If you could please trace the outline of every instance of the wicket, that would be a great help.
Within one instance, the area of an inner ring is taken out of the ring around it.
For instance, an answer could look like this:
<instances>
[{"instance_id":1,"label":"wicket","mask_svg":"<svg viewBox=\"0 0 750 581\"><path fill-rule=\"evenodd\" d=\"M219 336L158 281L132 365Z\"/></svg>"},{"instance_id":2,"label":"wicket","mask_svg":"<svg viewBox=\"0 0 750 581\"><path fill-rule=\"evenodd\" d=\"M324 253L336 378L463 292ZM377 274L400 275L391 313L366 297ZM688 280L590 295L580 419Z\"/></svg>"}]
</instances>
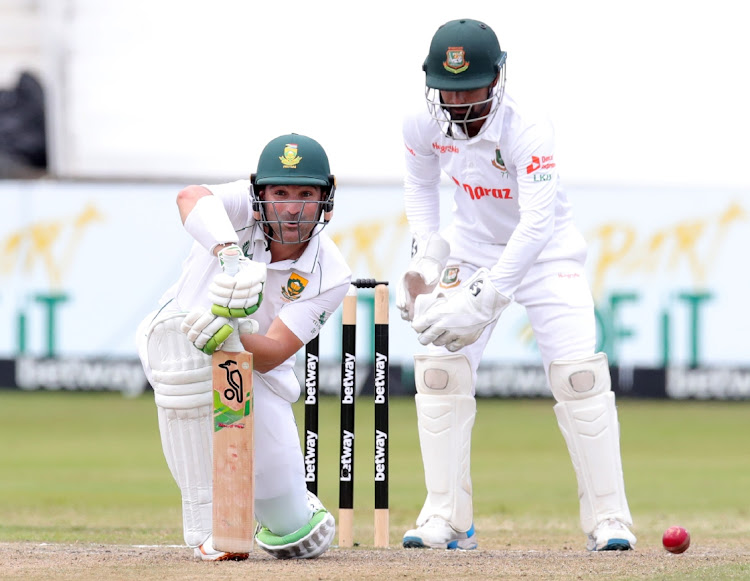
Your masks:
<instances>
[{"instance_id":1,"label":"wicket","mask_svg":"<svg viewBox=\"0 0 750 581\"><path fill-rule=\"evenodd\" d=\"M342 328L342 349L340 406L340 460L339 483L339 547L350 547L354 545L353 532L354 461L356 361L356 312L358 288L375 288L374 319L374 482L374 546L387 548L389 541L388 457L388 386L389 354L388 338L389 328L388 316L389 296L387 282L380 282L373 279L354 279L351 284L343 303ZM318 481L318 450L319 342L317 337L306 346L305 377L306 391L304 420L306 477L308 489L317 495Z\"/></svg>"}]
</instances>

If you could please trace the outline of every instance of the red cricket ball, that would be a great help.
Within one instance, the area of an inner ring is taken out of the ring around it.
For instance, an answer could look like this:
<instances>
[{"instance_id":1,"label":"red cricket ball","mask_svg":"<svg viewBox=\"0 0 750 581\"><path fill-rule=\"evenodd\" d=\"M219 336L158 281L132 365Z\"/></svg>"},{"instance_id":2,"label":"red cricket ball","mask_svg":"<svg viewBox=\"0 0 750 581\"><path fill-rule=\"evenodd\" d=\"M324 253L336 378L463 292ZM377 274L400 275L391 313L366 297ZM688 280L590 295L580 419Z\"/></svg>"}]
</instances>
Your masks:
<instances>
[{"instance_id":1,"label":"red cricket ball","mask_svg":"<svg viewBox=\"0 0 750 581\"><path fill-rule=\"evenodd\" d=\"M676 554L682 553L686 551L690 545L690 534L686 529L680 526L671 526L663 533L662 542L665 549L670 552Z\"/></svg>"}]
</instances>

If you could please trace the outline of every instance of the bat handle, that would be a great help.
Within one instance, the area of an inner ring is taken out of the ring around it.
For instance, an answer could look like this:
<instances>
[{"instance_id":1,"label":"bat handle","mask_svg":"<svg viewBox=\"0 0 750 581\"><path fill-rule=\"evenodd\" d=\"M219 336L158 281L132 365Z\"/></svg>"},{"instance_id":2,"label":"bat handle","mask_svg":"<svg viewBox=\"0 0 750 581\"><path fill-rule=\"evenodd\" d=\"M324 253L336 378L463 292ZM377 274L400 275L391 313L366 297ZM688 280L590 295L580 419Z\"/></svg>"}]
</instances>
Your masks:
<instances>
[{"instance_id":1,"label":"bat handle","mask_svg":"<svg viewBox=\"0 0 750 581\"><path fill-rule=\"evenodd\" d=\"M222 252L219 258L223 271L232 276L236 275L239 270L239 266L241 255L238 248L234 247ZM239 336L239 330L237 326L234 332L227 338L222 346L222 350L228 352L242 352L244 349ZM233 319L235 326L238 324L236 319Z\"/></svg>"},{"instance_id":2,"label":"bat handle","mask_svg":"<svg viewBox=\"0 0 750 581\"><path fill-rule=\"evenodd\" d=\"M224 342L221 347L221 350L230 353L236 353L241 352L245 350L240 338L239 334L239 330L236 328ZM236 319L232 319L236 323Z\"/></svg>"},{"instance_id":3,"label":"bat handle","mask_svg":"<svg viewBox=\"0 0 750 581\"><path fill-rule=\"evenodd\" d=\"M223 271L231 276L236 275L239 270L239 266L241 255L237 247L230 247L220 253L219 259Z\"/></svg>"}]
</instances>

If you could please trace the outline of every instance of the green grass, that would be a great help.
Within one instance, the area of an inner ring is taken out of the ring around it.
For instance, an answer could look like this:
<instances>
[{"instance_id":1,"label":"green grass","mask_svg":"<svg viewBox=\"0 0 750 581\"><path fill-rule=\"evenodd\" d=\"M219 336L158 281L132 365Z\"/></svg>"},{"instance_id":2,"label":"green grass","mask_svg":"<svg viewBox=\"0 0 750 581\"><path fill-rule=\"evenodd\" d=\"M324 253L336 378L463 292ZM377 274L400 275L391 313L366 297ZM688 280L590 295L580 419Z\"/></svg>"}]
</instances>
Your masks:
<instances>
[{"instance_id":1,"label":"green grass","mask_svg":"<svg viewBox=\"0 0 750 581\"><path fill-rule=\"evenodd\" d=\"M142 544L182 543L179 495L162 455L154 405L150 394L130 400L112 393L29 393L0 391L0 437L5 444L0 455L0 541L64 542ZM694 537L728 544L750 537L750 427L750 402L693 402L622 400L619 404L626 488L640 543L658 545L661 533L669 524L680 524L690 529ZM548 539L557 544L584 543L578 525L578 505L574 473L549 400L481 400L474 433L472 468L477 526L485 548L510 546L518 539ZM392 543L414 522L425 494L413 399L392 397L390 412L390 491ZM364 397L357 400L355 455L355 537L366 545L372 542L373 475L372 402ZM321 401L320 497L332 510L337 507L339 424L337 400L327 397ZM302 428L302 402L294 406Z\"/></svg>"}]
</instances>

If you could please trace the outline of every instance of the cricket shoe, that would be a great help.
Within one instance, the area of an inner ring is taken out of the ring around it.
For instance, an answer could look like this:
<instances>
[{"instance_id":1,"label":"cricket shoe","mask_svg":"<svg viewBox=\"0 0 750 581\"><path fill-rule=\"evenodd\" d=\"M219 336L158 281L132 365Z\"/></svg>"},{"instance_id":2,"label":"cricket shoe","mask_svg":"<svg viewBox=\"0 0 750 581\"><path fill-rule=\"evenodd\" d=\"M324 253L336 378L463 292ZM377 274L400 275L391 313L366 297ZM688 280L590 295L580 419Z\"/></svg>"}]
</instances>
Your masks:
<instances>
[{"instance_id":1,"label":"cricket shoe","mask_svg":"<svg viewBox=\"0 0 750 581\"><path fill-rule=\"evenodd\" d=\"M264 550L278 559L309 559L318 557L329 548L335 534L335 519L315 495L307 491L309 505L313 513L308 523L296 531L283 536L276 535L267 528L261 525L258 526L255 538L258 545Z\"/></svg>"},{"instance_id":2,"label":"cricket shoe","mask_svg":"<svg viewBox=\"0 0 750 581\"><path fill-rule=\"evenodd\" d=\"M420 526L406 532L403 538L403 548L412 548L453 549L470 550L477 547L475 532L473 524L467 532L459 532L454 529L441 517L433 516Z\"/></svg>"},{"instance_id":3,"label":"cricket shoe","mask_svg":"<svg viewBox=\"0 0 750 581\"><path fill-rule=\"evenodd\" d=\"M636 542L636 537L625 524L618 520L614 519L608 519L599 523L596 527L593 532L588 535L587 549L590 551L621 551L634 549Z\"/></svg>"},{"instance_id":4,"label":"cricket shoe","mask_svg":"<svg viewBox=\"0 0 750 581\"><path fill-rule=\"evenodd\" d=\"M246 560L250 554L246 553L232 553L219 551L213 548L211 534L205 542L198 547L193 549L195 558L204 561L223 561L230 560L237 561Z\"/></svg>"}]
</instances>

